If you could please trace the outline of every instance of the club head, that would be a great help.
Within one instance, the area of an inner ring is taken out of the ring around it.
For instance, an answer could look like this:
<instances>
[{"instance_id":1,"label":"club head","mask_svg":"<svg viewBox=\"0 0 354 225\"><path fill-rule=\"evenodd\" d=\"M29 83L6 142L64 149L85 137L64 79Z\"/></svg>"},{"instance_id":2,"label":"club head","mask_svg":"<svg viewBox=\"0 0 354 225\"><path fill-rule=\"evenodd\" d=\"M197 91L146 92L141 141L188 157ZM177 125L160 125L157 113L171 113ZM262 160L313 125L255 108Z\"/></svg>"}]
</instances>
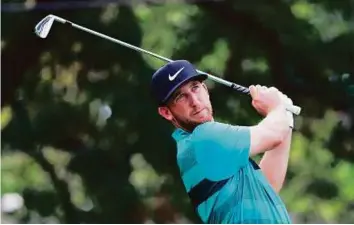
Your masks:
<instances>
[{"instance_id":1,"label":"club head","mask_svg":"<svg viewBox=\"0 0 354 225\"><path fill-rule=\"evenodd\" d=\"M50 14L40 21L35 27L35 31L36 35L42 38L46 38L51 28L54 21L57 21L61 23L65 23L68 22L64 19L51 14Z\"/></svg>"},{"instance_id":2,"label":"club head","mask_svg":"<svg viewBox=\"0 0 354 225\"><path fill-rule=\"evenodd\" d=\"M55 16L51 15L48 15L38 23L35 27L35 31L36 35L42 38L46 38L50 30L55 19Z\"/></svg>"}]
</instances>

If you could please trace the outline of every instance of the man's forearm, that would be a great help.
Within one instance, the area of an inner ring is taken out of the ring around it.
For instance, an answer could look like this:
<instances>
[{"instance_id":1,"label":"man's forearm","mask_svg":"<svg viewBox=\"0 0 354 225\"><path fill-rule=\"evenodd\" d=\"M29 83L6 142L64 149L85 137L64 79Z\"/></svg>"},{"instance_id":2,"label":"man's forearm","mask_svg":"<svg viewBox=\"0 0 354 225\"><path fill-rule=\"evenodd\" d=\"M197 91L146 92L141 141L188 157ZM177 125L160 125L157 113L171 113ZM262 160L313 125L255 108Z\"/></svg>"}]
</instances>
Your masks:
<instances>
[{"instance_id":1,"label":"man's forearm","mask_svg":"<svg viewBox=\"0 0 354 225\"><path fill-rule=\"evenodd\" d=\"M267 115L259 124L250 128L251 132L251 146L250 155L253 156L264 152L274 148L282 143L290 129L289 126L289 121L287 113L284 106L280 106L274 110Z\"/></svg>"},{"instance_id":2,"label":"man's forearm","mask_svg":"<svg viewBox=\"0 0 354 225\"><path fill-rule=\"evenodd\" d=\"M260 165L261 170L268 180L276 192L279 192L283 185L285 178L287 170L289 158L291 143L292 135L292 131L290 128L287 135L281 143L277 146L271 150L266 152L261 160Z\"/></svg>"}]
</instances>

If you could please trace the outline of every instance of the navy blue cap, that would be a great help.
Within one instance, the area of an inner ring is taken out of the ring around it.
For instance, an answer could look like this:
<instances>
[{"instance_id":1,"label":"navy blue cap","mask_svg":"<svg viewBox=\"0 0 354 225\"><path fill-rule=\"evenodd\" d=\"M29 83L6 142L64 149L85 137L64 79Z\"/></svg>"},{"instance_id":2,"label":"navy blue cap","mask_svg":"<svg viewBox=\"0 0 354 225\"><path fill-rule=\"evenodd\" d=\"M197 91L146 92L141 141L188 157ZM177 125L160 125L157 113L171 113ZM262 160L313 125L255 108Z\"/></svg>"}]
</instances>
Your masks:
<instances>
[{"instance_id":1,"label":"navy blue cap","mask_svg":"<svg viewBox=\"0 0 354 225\"><path fill-rule=\"evenodd\" d=\"M207 79L207 75L198 73L194 66L189 62L185 60L179 60L170 62L160 68L153 74L151 83L151 87L154 97L160 105L166 103L176 89L177 89L183 84L190 80L195 79L193 78L203 80Z\"/></svg>"}]
</instances>

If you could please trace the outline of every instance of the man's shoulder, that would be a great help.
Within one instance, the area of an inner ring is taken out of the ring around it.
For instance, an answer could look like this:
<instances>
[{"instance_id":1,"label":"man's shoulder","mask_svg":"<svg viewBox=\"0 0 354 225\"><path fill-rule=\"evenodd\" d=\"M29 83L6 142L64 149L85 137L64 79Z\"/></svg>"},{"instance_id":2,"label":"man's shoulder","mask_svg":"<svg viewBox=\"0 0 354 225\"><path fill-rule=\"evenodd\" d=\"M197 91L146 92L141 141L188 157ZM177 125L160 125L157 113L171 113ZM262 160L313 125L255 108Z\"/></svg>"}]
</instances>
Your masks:
<instances>
[{"instance_id":1,"label":"man's shoulder","mask_svg":"<svg viewBox=\"0 0 354 225\"><path fill-rule=\"evenodd\" d=\"M233 125L226 123L211 121L199 125L196 127L192 133L192 138L195 139L206 139L215 138L219 139L220 138L222 139L231 136L236 137L233 135L238 135L245 132L248 132L249 128L249 127L245 126Z\"/></svg>"},{"instance_id":2,"label":"man's shoulder","mask_svg":"<svg viewBox=\"0 0 354 225\"><path fill-rule=\"evenodd\" d=\"M216 126L225 125L225 124L215 121L209 121L202 123L195 127L195 128L193 132L193 133L196 132L197 132L204 129L212 129Z\"/></svg>"},{"instance_id":3,"label":"man's shoulder","mask_svg":"<svg viewBox=\"0 0 354 225\"><path fill-rule=\"evenodd\" d=\"M218 122L213 121L210 121L203 123L199 125L193 130L192 135L194 137L200 137L204 135L210 134L212 132L219 131L229 125L227 124L226 124Z\"/></svg>"}]
</instances>

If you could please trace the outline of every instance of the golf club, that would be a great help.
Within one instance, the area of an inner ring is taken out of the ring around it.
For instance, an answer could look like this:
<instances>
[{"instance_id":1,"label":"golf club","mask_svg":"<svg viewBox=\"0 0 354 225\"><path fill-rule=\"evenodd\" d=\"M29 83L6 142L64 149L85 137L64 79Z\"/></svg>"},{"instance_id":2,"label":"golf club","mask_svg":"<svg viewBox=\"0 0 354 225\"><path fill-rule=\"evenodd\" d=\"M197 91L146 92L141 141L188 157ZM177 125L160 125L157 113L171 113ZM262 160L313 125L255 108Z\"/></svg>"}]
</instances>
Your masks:
<instances>
[{"instance_id":1,"label":"golf club","mask_svg":"<svg viewBox=\"0 0 354 225\"><path fill-rule=\"evenodd\" d=\"M53 23L55 21L65 24L71 25L71 26L84 31L103 38L137 51L143 53L150 55L167 62L172 62L173 60L161 56L151 52L135 46L119 40L100 33L84 27L67 20L54 15L50 14L40 21L35 27L35 33L41 38L46 38L49 33ZM214 76L199 70L196 71L199 73L204 74L208 76L208 78L218 83L223 84L233 89L246 94L251 94L248 88L242 86L225 80ZM299 106L291 105L286 105L286 109L296 115L300 115L301 109Z\"/></svg>"}]
</instances>

